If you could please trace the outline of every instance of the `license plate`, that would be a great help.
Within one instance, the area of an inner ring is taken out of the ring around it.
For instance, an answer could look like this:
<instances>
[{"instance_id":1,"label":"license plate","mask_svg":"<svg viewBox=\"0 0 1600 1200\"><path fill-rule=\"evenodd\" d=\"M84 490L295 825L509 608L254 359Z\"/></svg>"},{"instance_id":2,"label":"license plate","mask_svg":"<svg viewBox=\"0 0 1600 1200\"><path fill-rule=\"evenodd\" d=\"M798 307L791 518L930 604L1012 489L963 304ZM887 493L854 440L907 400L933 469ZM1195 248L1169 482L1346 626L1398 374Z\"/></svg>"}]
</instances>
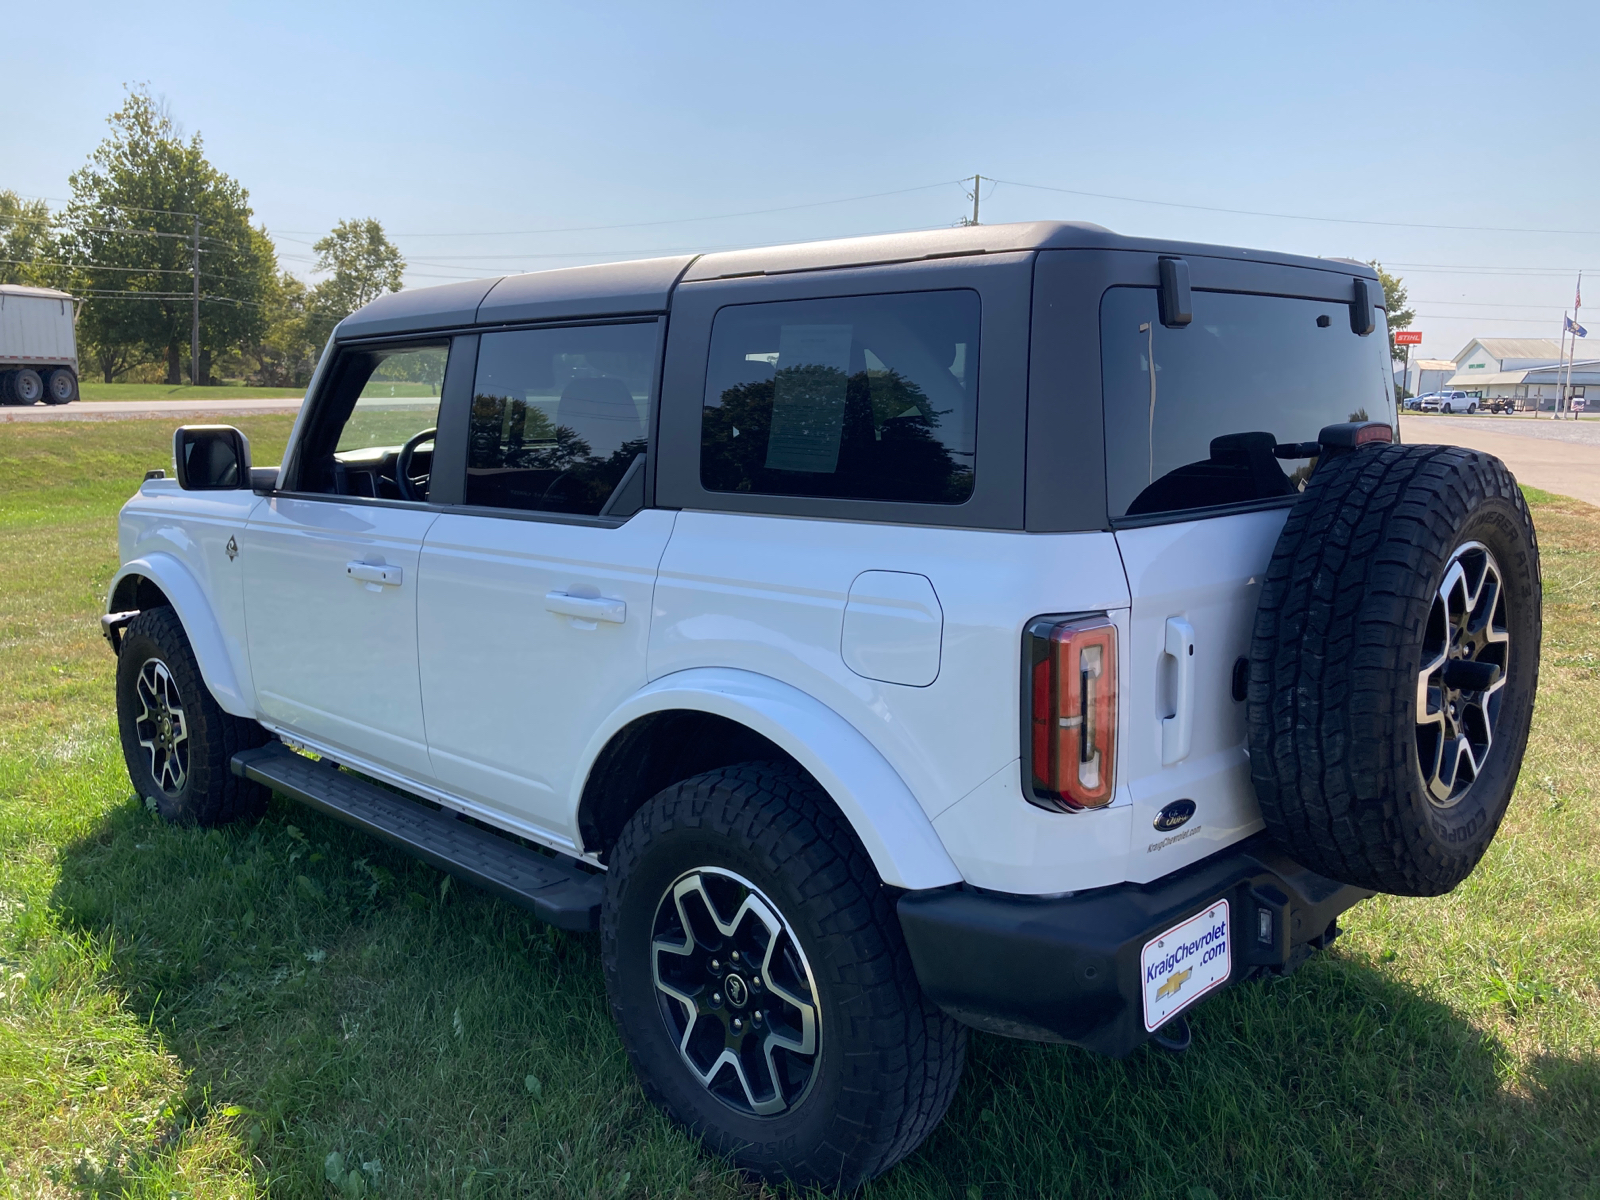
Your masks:
<instances>
[{"instance_id":1,"label":"license plate","mask_svg":"<svg viewBox=\"0 0 1600 1200\"><path fill-rule=\"evenodd\" d=\"M1141 962L1145 1028L1151 1033L1184 1009L1228 980L1231 968L1231 932L1228 900L1220 900L1208 909L1171 928L1145 945Z\"/></svg>"}]
</instances>

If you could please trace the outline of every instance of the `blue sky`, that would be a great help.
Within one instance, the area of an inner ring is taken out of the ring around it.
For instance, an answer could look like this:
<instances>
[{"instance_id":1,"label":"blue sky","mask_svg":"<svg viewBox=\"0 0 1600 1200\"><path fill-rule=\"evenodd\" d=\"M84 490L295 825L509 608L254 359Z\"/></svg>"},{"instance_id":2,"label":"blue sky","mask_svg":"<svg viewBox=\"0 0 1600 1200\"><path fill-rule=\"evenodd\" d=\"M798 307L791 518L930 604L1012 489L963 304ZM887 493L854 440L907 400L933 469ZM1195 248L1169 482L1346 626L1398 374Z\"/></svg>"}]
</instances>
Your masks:
<instances>
[{"instance_id":1,"label":"blue sky","mask_svg":"<svg viewBox=\"0 0 1600 1200\"><path fill-rule=\"evenodd\" d=\"M1555 336L1579 267L1593 270L1592 305L1600 311L1600 78L1594 6L1538 4L1074 4L970 3L316 5L292 2L267 5L16 5L7 15L8 40L40 74L0 89L0 187L57 199L97 141L127 82L146 82L187 129L203 133L212 162L244 183L289 268L309 275L309 243L343 217L378 216L408 256L411 285L589 261L950 224L971 210L958 176L986 175L982 220L1089 219L1126 232L1382 260L1409 282L1427 357L1452 355L1472 335ZM1208 208L1352 220L1319 221L1215 212Z\"/></svg>"}]
</instances>

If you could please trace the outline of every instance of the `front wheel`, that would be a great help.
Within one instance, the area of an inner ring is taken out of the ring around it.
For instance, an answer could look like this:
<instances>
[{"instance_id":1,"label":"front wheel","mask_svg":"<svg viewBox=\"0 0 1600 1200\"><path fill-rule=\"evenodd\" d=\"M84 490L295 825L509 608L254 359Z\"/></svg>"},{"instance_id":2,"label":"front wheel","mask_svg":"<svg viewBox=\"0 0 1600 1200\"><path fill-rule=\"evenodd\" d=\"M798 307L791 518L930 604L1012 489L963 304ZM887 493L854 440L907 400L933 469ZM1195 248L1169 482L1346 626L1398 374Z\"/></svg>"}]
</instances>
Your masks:
<instances>
[{"instance_id":1,"label":"front wheel","mask_svg":"<svg viewBox=\"0 0 1600 1200\"><path fill-rule=\"evenodd\" d=\"M260 785L232 776L229 763L236 751L265 744L269 736L257 722L225 713L208 690L183 627L173 609L162 607L142 611L125 628L117 665L117 705L121 741L130 778L141 796L153 800L160 814L171 823L216 826L261 815L269 795Z\"/></svg>"},{"instance_id":2,"label":"front wheel","mask_svg":"<svg viewBox=\"0 0 1600 1200\"><path fill-rule=\"evenodd\" d=\"M611 856L602 919L602 955L612 1010L647 1096L716 1152L767 1178L848 1189L885 1170L917 1147L941 1119L956 1089L964 1059L965 1031L921 995L893 903L860 843L813 780L780 764L750 763L709 772L666 789L630 820Z\"/></svg>"}]
</instances>

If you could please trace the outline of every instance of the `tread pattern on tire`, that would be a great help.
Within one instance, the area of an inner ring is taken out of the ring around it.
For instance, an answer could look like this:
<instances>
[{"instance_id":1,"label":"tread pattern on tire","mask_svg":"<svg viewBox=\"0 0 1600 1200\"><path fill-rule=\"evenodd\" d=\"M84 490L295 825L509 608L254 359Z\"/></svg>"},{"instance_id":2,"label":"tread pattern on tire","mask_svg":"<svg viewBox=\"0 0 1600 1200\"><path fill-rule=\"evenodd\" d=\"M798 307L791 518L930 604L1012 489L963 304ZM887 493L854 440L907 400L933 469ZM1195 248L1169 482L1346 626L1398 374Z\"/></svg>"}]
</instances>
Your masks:
<instances>
[{"instance_id":1,"label":"tread pattern on tire","mask_svg":"<svg viewBox=\"0 0 1600 1200\"><path fill-rule=\"evenodd\" d=\"M614 947L621 890L652 835L687 826L704 826L749 845L773 873L799 880L811 920L859 951L848 967L856 990L845 1016L868 1036L872 1050L846 1057L843 1094L860 1096L860 1112L841 1113L835 1127L841 1138L817 1149L805 1172L809 1180L850 1187L885 1170L918 1147L944 1116L963 1071L967 1031L923 996L901 933L894 902L861 844L818 785L782 764L748 763L713 770L668 788L645 805L627 825L611 854L607 889L618 893L602 912L602 933ZM664 1097L642 1069L643 1087L654 1102L666 1108ZM613 999L614 1016L625 1026Z\"/></svg>"},{"instance_id":2,"label":"tread pattern on tire","mask_svg":"<svg viewBox=\"0 0 1600 1200\"><path fill-rule=\"evenodd\" d=\"M1319 466L1287 520L1263 584L1252 643L1248 705L1252 773L1263 817L1278 842L1307 866L1331 878L1398 894L1431 895L1448 891L1476 865L1489 838L1457 855L1443 855L1385 783L1414 774L1414 677L1406 678L1405 648L1417 644L1431 598L1430 581L1439 578L1454 544L1455 514L1465 514L1487 501L1501 499L1513 506L1537 562L1537 545L1527 504L1509 471L1493 456L1461 447L1396 445L1361 451ZM1538 644L1513 648L1513 654L1538 656Z\"/></svg>"},{"instance_id":3,"label":"tread pattern on tire","mask_svg":"<svg viewBox=\"0 0 1600 1200\"><path fill-rule=\"evenodd\" d=\"M181 810L160 794L155 797L167 819L194 822L206 828L257 818L264 812L270 795L258 784L233 775L229 763L236 752L266 744L271 737L257 721L228 714L218 704L207 687L180 619L171 607L143 609L123 631L123 653L127 653L130 643L144 637L158 646L182 698L189 727L189 782ZM135 753L142 753L131 735L132 713L119 716L124 748L133 775Z\"/></svg>"}]
</instances>

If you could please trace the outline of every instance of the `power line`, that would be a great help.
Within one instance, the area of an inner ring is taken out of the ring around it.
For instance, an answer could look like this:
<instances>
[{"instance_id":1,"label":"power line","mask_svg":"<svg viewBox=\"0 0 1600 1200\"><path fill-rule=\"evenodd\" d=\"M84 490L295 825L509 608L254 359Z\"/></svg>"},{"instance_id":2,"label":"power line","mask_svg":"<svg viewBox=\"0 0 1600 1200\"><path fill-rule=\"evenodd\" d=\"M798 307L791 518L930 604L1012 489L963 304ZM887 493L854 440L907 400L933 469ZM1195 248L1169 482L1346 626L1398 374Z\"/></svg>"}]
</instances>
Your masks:
<instances>
[{"instance_id":1,"label":"power line","mask_svg":"<svg viewBox=\"0 0 1600 1200\"><path fill-rule=\"evenodd\" d=\"M1296 214L1219 207L1101 193L1014 181L997 179L993 182L1020 187L1098 199L1235 215L1325 223L1452 231L1495 232L1581 236L1600 236L1600 230L1579 230L1523 227L1507 227L1391 221Z\"/></svg>"},{"instance_id":2,"label":"power line","mask_svg":"<svg viewBox=\"0 0 1600 1200\"><path fill-rule=\"evenodd\" d=\"M793 211L907 194L963 183L963 180L947 180L931 184L855 196L740 212L639 222L515 231L465 232L418 232L392 233L390 237L504 237L641 228L706 221L723 220ZM286 230L282 232L318 236L317 231Z\"/></svg>"},{"instance_id":3,"label":"power line","mask_svg":"<svg viewBox=\"0 0 1600 1200\"><path fill-rule=\"evenodd\" d=\"M83 294L104 298L121 299L172 300L172 299L193 300L195 295L191 292L154 292L135 290L97 289L83 289ZM227 297L202 294L199 299L203 302L225 303L255 307L268 307L258 302L248 301Z\"/></svg>"},{"instance_id":4,"label":"power line","mask_svg":"<svg viewBox=\"0 0 1600 1200\"><path fill-rule=\"evenodd\" d=\"M1471 315L1416 313L1417 319L1453 321L1470 321L1484 323L1490 319ZM1517 318L1495 318L1494 322L1500 324L1537 324L1549 328L1553 322L1549 319Z\"/></svg>"},{"instance_id":5,"label":"power line","mask_svg":"<svg viewBox=\"0 0 1600 1200\"><path fill-rule=\"evenodd\" d=\"M159 215L173 215L191 217L199 214L188 211L143 208L114 201L109 201L110 206L130 211ZM53 203L70 204L79 202L71 198L51 197L20 193L12 193L23 199L39 200Z\"/></svg>"}]
</instances>

